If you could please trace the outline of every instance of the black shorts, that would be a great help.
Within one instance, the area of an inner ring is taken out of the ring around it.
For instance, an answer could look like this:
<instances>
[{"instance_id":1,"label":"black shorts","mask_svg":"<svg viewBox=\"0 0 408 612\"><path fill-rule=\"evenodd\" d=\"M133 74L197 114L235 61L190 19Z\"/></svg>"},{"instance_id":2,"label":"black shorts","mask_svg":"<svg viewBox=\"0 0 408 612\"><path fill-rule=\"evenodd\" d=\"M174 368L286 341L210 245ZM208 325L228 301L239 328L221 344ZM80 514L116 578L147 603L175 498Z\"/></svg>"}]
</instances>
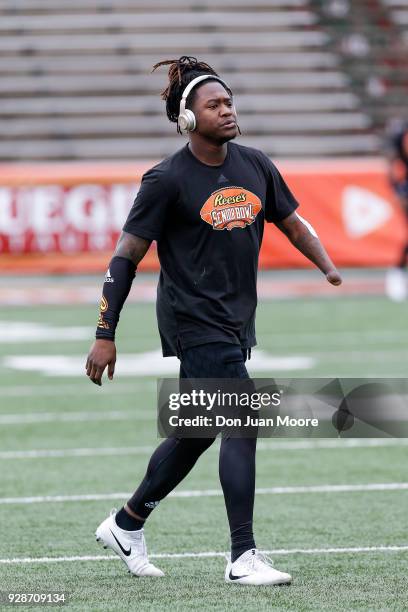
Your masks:
<instances>
[{"instance_id":1,"label":"black shorts","mask_svg":"<svg viewBox=\"0 0 408 612\"><path fill-rule=\"evenodd\" d=\"M216 342L205 344L192 347L182 350L180 357L180 378L229 378L248 379L249 375L246 368L245 363L248 351L235 344L224 342Z\"/></svg>"},{"instance_id":2,"label":"black shorts","mask_svg":"<svg viewBox=\"0 0 408 612\"><path fill-rule=\"evenodd\" d=\"M248 351L235 344L223 342L216 342L193 347L183 350L181 354L180 377L180 392L203 389L212 393L220 391L232 396L237 394L251 395L254 391L254 385L250 377L245 364ZM258 426L250 427L234 426L225 426L215 427L200 434L203 437L215 436L221 431L223 437L245 437L257 438ZM219 405L215 405L210 415L219 414L228 418L239 417L242 423L246 422L247 415L253 416L252 411L247 407L242 408L235 403ZM197 385L190 379L205 379L210 379L207 384L202 383ZM219 379L229 379L220 384ZM188 409L185 416L191 416ZM186 433L178 435L182 438Z\"/></svg>"}]
</instances>

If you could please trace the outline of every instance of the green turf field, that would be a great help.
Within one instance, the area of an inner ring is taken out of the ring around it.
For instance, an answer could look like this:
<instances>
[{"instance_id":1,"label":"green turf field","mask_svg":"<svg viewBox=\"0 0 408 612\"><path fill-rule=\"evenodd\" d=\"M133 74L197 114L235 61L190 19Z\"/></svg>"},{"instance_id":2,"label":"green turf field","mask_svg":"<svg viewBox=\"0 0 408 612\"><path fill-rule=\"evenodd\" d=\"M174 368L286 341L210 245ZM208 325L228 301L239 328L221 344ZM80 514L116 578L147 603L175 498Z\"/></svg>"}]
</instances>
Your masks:
<instances>
[{"instance_id":1,"label":"green turf field","mask_svg":"<svg viewBox=\"0 0 408 612\"><path fill-rule=\"evenodd\" d=\"M39 341L0 340L0 433L0 515L1 521L0 590L64 591L70 595L67 609L74 610L249 610L407 610L408 593L408 546L407 529L408 489L367 486L407 483L407 446L402 439L387 442L304 440L260 440L257 462L257 489L264 489L256 497L255 524L258 548L270 551L277 567L294 575L290 587L243 587L223 583L224 559L220 553L228 550L229 540L223 499L219 492L216 447L211 448L176 491L200 491L200 496L172 496L155 510L146 529L148 547L154 562L166 572L166 577L158 580L129 577L124 566L96 544L93 531L113 506L120 506L142 477L150 452L157 443L155 423L155 377L120 376L100 389L91 384L81 372L71 377L47 375L41 370L7 368L5 359L18 356L83 356L84 363L89 344L85 331L81 340L60 340L57 327L90 327L89 339L97 316L94 308L86 306L0 308L0 321L41 323L56 328L55 336ZM277 357L300 356L314 358L309 369L280 372L280 376L363 377L406 377L407 351L406 304L393 304L381 298L353 298L264 302L259 305L257 324L259 348ZM153 304L128 305L122 315L117 344L120 355L154 350L159 347ZM349 490L337 491L335 485L347 485ZM275 374L268 370L256 376Z\"/></svg>"}]
</instances>

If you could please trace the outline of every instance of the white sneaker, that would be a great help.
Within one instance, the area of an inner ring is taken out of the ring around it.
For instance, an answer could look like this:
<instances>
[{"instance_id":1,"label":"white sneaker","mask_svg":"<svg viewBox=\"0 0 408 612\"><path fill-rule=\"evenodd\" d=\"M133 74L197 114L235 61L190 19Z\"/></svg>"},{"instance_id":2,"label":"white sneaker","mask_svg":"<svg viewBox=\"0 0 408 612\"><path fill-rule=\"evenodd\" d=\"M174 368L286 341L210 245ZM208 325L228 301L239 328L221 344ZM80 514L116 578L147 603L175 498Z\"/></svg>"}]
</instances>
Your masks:
<instances>
[{"instance_id":1,"label":"white sneaker","mask_svg":"<svg viewBox=\"0 0 408 612\"><path fill-rule=\"evenodd\" d=\"M400 268L391 268L387 270L385 281L385 292L388 298L396 302L402 302L407 299L408 295L407 279L405 270Z\"/></svg>"},{"instance_id":2,"label":"white sneaker","mask_svg":"<svg viewBox=\"0 0 408 612\"><path fill-rule=\"evenodd\" d=\"M256 549L251 549L242 554L233 564L230 557L226 556L228 561L225 573L225 581L229 583L235 583L247 585L276 585L287 584L292 581L292 577L288 574L274 569L272 565L272 561Z\"/></svg>"},{"instance_id":3,"label":"white sneaker","mask_svg":"<svg viewBox=\"0 0 408 612\"><path fill-rule=\"evenodd\" d=\"M109 517L100 524L95 533L97 542L103 544L104 548L111 548L124 562L128 568L129 572L137 576L148 576L161 577L165 574L159 569L149 562L147 552L143 528L136 531L129 531L119 528L115 521L116 509L113 509Z\"/></svg>"}]
</instances>

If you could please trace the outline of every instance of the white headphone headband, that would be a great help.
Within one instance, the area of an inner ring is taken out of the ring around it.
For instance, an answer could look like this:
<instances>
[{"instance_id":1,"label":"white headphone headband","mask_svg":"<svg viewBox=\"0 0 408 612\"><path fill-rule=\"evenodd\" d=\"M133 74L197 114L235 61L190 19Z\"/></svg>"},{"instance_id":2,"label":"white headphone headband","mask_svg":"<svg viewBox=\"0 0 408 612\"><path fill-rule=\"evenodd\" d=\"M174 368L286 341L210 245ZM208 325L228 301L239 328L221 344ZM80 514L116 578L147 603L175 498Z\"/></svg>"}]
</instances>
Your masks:
<instances>
[{"instance_id":1,"label":"white headphone headband","mask_svg":"<svg viewBox=\"0 0 408 612\"><path fill-rule=\"evenodd\" d=\"M196 85L202 81L209 79L215 80L219 82L227 89L229 89L225 82L215 75L208 74L206 75L202 75L195 78L187 85L182 95L179 106L178 127L179 131L189 132L194 130L196 126L196 119L193 112L186 108L186 101L189 94Z\"/></svg>"},{"instance_id":2,"label":"white headphone headband","mask_svg":"<svg viewBox=\"0 0 408 612\"><path fill-rule=\"evenodd\" d=\"M218 81L226 87L227 87L225 82L220 78L214 75L209 74L207 75L202 75L195 78L187 85L182 95L182 100L180 100L185 102L189 94L194 87L200 82L204 80L212 78L213 79Z\"/></svg>"}]
</instances>

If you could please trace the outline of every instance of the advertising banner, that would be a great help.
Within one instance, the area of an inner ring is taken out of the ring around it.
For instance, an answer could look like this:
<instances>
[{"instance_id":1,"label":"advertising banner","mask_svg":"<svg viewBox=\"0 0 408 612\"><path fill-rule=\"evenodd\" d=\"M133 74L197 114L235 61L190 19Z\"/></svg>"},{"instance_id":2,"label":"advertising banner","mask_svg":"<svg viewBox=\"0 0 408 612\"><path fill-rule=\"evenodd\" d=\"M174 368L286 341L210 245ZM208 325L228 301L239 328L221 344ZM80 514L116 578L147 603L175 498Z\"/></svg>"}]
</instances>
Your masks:
<instances>
[{"instance_id":1,"label":"advertising banner","mask_svg":"<svg viewBox=\"0 0 408 612\"><path fill-rule=\"evenodd\" d=\"M5 272L80 272L89 273L101 271L105 268L140 184L142 175L154 162L139 164L125 163L0 165L0 271ZM338 266L390 266L397 261L406 232L403 215L388 184L386 165L383 160L369 160L294 162L277 163L289 186L300 203L299 214L312 224ZM304 267L310 265L274 224L266 224L260 262L262 268ZM139 268L147 270L159 269L154 243ZM237 227L231 231L243 231Z\"/></svg>"}]
</instances>

